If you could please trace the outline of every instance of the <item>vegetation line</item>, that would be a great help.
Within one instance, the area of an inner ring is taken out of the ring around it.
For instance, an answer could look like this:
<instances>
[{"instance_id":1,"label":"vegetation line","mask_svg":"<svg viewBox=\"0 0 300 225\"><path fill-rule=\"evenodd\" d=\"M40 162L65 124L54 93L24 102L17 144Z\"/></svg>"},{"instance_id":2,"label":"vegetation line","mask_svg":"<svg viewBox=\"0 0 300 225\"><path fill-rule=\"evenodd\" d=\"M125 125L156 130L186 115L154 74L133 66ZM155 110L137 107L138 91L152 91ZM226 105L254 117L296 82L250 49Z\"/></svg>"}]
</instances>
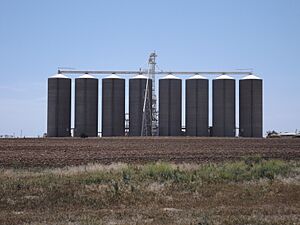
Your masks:
<instances>
[{"instance_id":1,"label":"vegetation line","mask_svg":"<svg viewBox=\"0 0 300 225\"><path fill-rule=\"evenodd\" d=\"M250 219L255 224L287 224L299 219L289 216L279 220L277 216L272 217L269 223L263 223L261 218L248 218L255 211L250 207L267 207L261 213L268 215L275 210L277 214L298 215L297 206L300 194L299 187L300 165L299 161L268 160L258 157L247 157L240 161L234 162L199 164L175 164L163 162L150 163L142 165L120 163L109 165L90 164L82 166L48 169L0 169L0 224L57 224L62 220L65 225L71 220L76 222L70 224L105 224L117 220L114 224L142 224L146 223L155 224L213 224L217 221L221 224L245 224ZM278 204L283 199L288 199L288 206ZM213 213L212 209L220 211ZM172 213L172 217L166 216ZM206 221L215 221L210 223Z\"/></svg>"}]
</instances>

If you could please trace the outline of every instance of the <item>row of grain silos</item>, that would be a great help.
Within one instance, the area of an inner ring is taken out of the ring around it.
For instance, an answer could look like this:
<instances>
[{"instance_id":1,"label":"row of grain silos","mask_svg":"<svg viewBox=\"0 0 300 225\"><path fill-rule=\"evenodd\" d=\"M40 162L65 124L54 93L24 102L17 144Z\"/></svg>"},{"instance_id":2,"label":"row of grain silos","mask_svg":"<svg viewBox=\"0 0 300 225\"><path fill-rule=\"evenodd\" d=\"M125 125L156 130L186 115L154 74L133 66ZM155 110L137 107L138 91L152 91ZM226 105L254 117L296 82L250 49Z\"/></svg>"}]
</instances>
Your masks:
<instances>
[{"instance_id":1,"label":"row of grain silos","mask_svg":"<svg viewBox=\"0 0 300 225\"><path fill-rule=\"evenodd\" d=\"M48 102L47 137L67 137L71 136L71 79L61 74L48 78ZM98 80L90 75L86 74L75 79L75 120L74 137L98 137ZM125 79L122 79L116 75L112 75L102 79L102 136L125 136ZM138 75L129 81L130 89L130 98L129 102L130 114L130 136L140 136L141 132L145 87L146 87L147 77L142 75ZM152 82L149 82L149 89L152 90ZM152 92L149 90L149 99L152 97ZM145 127L151 134L151 127ZM152 124L149 120L147 124Z\"/></svg>"},{"instance_id":2,"label":"row of grain silos","mask_svg":"<svg viewBox=\"0 0 300 225\"><path fill-rule=\"evenodd\" d=\"M181 136L182 134L182 80L172 75L168 75L159 81L159 136ZM186 136L209 136L208 128L209 126L209 109L208 105L209 99L209 91L208 80L198 74L186 80L186 116L185 114L186 122Z\"/></svg>"},{"instance_id":3,"label":"row of grain silos","mask_svg":"<svg viewBox=\"0 0 300 225\"><path fill-rule=\"evenodd\" d=\"M213 119L212 117L213 124L212 128L209 132L209 80L199 75L196 75L186 80L186 136L201 136L234 137L236 132L235 101L235 80L227 75L223 75L213 80ZM58 74L48 79L48 117L47 136L52 137L65 137L71 135L71 80L64 75ZM98 79L86 74L75 79L75 122L74 137L94 137L98 136ZM243 137L262 137L262 80L257 77L250 75L239 81L239 116L240 120L239 135ZM115 75L102 79L102 136L125 136L125 80ZM182 135L182 80L172 75L168 75L159 81L159 136L178 136ZM139 75L129 80L129 136L140 136L141 134L145 89L147 81L147 76ZM148 134L151 134L151 126L146 128ZM151 99L151 92L149 90L149 99ZM151 82L148 87L151 90ZM151 124L150 120L145 124Z\"/></svg>"},{"instance_id":4,"label":"row of grain silos","mask_svg":"<svg viewBox=\"0 0 300 225\"><path fill-rule=\"evenodd\" d=\"M186 136L203 136L226 137L236 137L236 92L235 79L227 75L222 75L213 80L212 87L213 87L212 96L213 109L212 118L212 126L209 131L209 80L199 75L196 75L186 80L186 116ZM263 105L262 99L263 95L262 84L262 80L254 75L249 75L239 81L239 137L262 137L263 133ZM162 136L180 136L181 134L181 80L173 75L169 75L159 81L159 134Z\"/></svg>"}]
</instances>

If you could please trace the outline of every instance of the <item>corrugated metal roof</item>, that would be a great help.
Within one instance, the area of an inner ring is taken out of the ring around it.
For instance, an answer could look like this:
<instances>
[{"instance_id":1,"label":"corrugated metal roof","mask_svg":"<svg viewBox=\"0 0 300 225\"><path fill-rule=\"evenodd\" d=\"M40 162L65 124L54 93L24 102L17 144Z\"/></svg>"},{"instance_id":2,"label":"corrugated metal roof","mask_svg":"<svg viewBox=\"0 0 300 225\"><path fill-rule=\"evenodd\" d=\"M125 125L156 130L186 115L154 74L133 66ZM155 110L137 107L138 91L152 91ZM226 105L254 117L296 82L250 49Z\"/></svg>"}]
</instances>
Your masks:
<instances>
[{"instance_id":1,"label":"corrugated metal roof","mask_svg":"<svg viewBox=\"0 0 300 225\"><path fill-rule=\"evenodd\" d=\"M219 76L216 78L214 79L235 79L233 77L226 75L222 75L220 76Z\"/></svg>"},{"instance_id":2,"label":"corrugated metal roof","mask_svg":"<svg viewBox=\"0 0 300 225\"><path fill-rule=\"evenodd\" d=\"M137 75L131 78L134 79L147 79L147 76L139 74L140 75Z\"/></svg>"},{"instance_id":3,"label":"corrugated metal roof","mask_svg":"<svg viewBox=\"0 0 300 225\"><path fill-rule=\"evenodd\" d=\"M95 77L91 75L87 74L85 74L79 77L80 78L91 79L95 79Z\"/></svg>"},{"instance_id":4,"label":"corrugated metal roof","mask_svg":"<svg viewBox=\"0 0 300 225\"><path fill-rule=\"evenodd\" d=\"M171 74L168 75L162 78L163 79L179 79L179 78Z\"/></svg>"},{"instance_id":5,"label":"corrugated metal roof","mask_svg":"<svg viewBox=\"0 0 300 225\"><path fill-rule=\"evenodd\" d=\"M199 75L195 75L189 78L187 79L208 79L206 77Z\"/></svg>"},{"instance_id":6,"label":"corrugated metal roof","mask_svg":"<svg viewBox=\"0 0 300 225\"><path fill-rule=\"evenodd\" d=\"M62 74L56 74L50 77L51 78L68 78L68 77Z\"/></svg>"},{"instance_id":7,"label":"corrugated metal roof","mask_svg":"<svg viewBox=\"0 0 300 225\"><path fill-rule=\"evenodd\" d=\"M104 78L105 79L120 79L122 78L116 75L117 74L114 74L110 75Z\"/></svg>"},{"instance_id":8,"label":"corrugated metal roof","mask_svg":"<svg viewBox=\"0 0 300 225\"><path fill-rule=\"evenodd\" d=\"M243 78L242 79L242 80L253 79L262 79L257 76L253 75L249 75Z\"/></svg>"}]
</instances>

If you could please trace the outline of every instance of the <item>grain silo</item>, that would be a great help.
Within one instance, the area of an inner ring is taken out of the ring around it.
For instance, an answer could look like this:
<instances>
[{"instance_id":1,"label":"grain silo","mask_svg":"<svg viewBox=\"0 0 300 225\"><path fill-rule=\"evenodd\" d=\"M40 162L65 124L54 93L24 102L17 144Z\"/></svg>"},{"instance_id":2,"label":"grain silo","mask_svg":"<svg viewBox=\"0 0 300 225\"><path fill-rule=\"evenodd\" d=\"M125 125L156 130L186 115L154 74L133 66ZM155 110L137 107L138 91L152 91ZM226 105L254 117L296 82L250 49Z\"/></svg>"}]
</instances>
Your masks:
<instances>
[{"instance_id":1,"label":"grain silo","mask_svg":"<svg viewBox=\"0 0 300 225\"><path fill-rule=\"evenodd\" d=\"M181 125L182 109L182 80L172 75L167 75L167 76L159 80L159 136L181 136L181 129L182 123Z\"/></svg>"},{"instance_id":2,"label":"grain silo","mask_svg":"<svg viewBox=\"0 0 300 225\"><path fill-rule=\"evenodd\" d=\"M239 136L244 137L262 137L263 123L263 108L262 104L263 102L262 79L254 75L250 75L245 77L239 81Z\"/></svg>"},{"instance_id":3,"label":"grain silo","mask_svg":"<svg viewBox=\"0 0 300 225\"><path fill-rule=\"evenodd\" d=\"M48 79L48 97L47 130L47 137L69 137L71 134L71 81L72 80L61 74L58 74L53 76Z\"/></svg>"},{"instance_id":4,"label":"grain silo","mask_svg":"<svg viewBox=\"0 0 300 225\"><path fill-rule=\"evenodd\" d=\"M220 137L234 137L236 132L235 129L235 80L231 77L226 75L222 75L213 80L213 136Z\"/></svg>"},{"instance_id":5,"label":"grain silo","mask_svg":"<svg viewBox=\"0 0 300 225\"><path fill-rule=\"evenodd\" d=\"M143 75L138 75L129 80L129 135L132 136L141 136L143 116L143 112L145 96L146 86L148 83L148 89L149 101L145 102L149 105L145 105L145 109L147 109L151 111L152 103L152 79L148 79L148 81L147 82L147 77ZM145 125L146 125L145 129L148 136L151 136L151 122L152 124L151 116L151 112L147 119L146 117L143 119L147 120Z\"/></svg>"},{"instance_id":6,"label":"grain silo","mask_svg":"<svg viewBox=\"0 0 300 225\"><path fill-rule=\"evenodd\" d=\"M75 79L75 124L74 137L98 137L98 79L90 75L86 74Z\"/></svg>"},{"instance_id":7,"label":"grain silo","mask_svg":"<svg viewBox=\"0 0 300 225\"><path fill-rule=\"evenodd\" d=\"M195 75L186 80L186 136L208 136L208 128L209 118L208 119L209 112L208 105L209 97L208 99L209 85L209 80L204 77L199 75Z\"/></svg>"},{"instance_id":8,"label":"grain silo","mask_svg":"<svg viewBox=\"0 0 300 225\"><path fill-rule=\"evenodd\" d=\"M102 137L111 136L125 136L125 79L121 79L118 75L112 75L102 79Z\"/></svg>"}]
</instances>

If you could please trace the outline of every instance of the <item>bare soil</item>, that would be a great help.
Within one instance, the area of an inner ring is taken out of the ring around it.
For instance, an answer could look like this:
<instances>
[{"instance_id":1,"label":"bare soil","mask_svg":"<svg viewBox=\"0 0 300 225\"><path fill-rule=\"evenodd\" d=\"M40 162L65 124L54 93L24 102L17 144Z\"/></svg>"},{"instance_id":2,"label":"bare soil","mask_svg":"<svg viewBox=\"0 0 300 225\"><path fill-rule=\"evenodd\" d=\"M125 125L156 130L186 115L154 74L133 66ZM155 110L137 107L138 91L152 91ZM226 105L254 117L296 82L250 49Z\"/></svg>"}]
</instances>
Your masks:
<instances>
[{"instance_id":1,"label":"bare soil","mask_svg":"<svg viewBox=\"0 0 300 225\"><path fill-rule=\"evenodd\" d=\"M0 167L8 168L11 167L58 167L80 165L90 163L95 163L108 164L116 162L136 163L141 164L154 161L167 161L177 163L192 163L215 162L231 161L238 160L245 156L259 155L265 158L274 158L286 160L300 160L300 139L259 139L237 138L209 138L171 137L159 137L141 138L123 137L121 138L53 138L19 139L0 139Z\"/></svg>"}]
</instances>

